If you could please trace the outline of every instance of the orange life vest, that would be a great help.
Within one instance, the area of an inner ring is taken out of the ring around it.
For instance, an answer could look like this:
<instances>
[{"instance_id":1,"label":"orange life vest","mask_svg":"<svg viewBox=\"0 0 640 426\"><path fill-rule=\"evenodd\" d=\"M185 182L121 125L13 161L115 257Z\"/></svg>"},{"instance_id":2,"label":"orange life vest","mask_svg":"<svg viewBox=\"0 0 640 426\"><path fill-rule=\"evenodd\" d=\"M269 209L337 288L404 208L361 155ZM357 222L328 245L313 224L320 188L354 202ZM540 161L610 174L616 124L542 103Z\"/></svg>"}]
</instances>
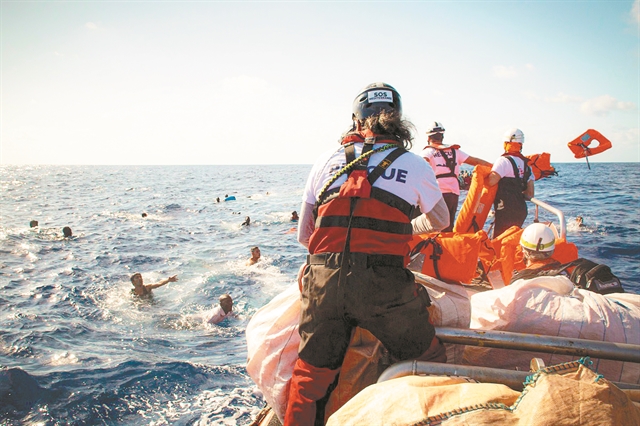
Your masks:
<instances>
[{"instance_id":1,"label":"orange life vest","mask_svg":"<svg viewBox=\"0 0 640 426\"><path fill-rule=\"evenodd\" d=\"M536 180L558 174L555 169L550 163L550 154L545 152L539 154L534 154L526 156L529 160L528 164L531 168Z\"/></svg>"},{"instance_id":2,"label":"orange life vest","mask_svg":"<svg viewBox=\"0 0 640 426\"><path fill-rule=\"evenodd\" d=\"M568 143L568 146L573 153L575 158L582 158L600 153L612 147L611 142L599 132L593 129L588 129L585 133ZM590 145L594 140L598 142L598 146L590 147Z\"/></svg>"},{"instance_id":3,"label":"orange life vest","mask_svg":"<svg viewBox=\"0 0 640 426\"><path fill-rule=\"evenodd\" d=\"M477 265L482 251L487 249L482 247L489 244L489 239L484 230L480 230L476 233L470 234L463 234L452 232L414 235L410 244L412 248L411 254L423 253L425 256L421 272L446 282L469 284L477 275Z\"/></svg>"},{"instance_id":4,"label":"orange life vest","mask_svg":"<svg viewBox=\"0 0 640 426\"><path fill-rule=\"evenodd\" d=\"M410 220L414 206L394 194L373 186L374 182L395 159L408 151L398 147L392 152L368 174L366 164L356 164L348 173L347 181L339 188L321 193L314 212L316 216L315 229L309 240L309 250L310 254L327 253L342 253L347 247L350 252L358 253L407 256L409 252L409 243L412 235L412 228ZM347 165L354 163L356 153L352 142L344 146ZM366 138L363 154L371 151L375 138ZM392 140L375 140L375 142L383 142L396 143ZM358 140L351 135L349 140Z\"/></svg>"},{"instance_id":5,"label":"orange life vest","mask_svg":"<svg viewBox=\"0 0 640 426\"><path fill-rule=\"evenodd\" d=\"M485 182L491 171L491 166L476 165L474 169L471 184L464 202L458 215L453 230L454 232L463 233L470 233L479 231L483 228L495 197L498 186L488 187Z\"/></svg>"}]
</instances>

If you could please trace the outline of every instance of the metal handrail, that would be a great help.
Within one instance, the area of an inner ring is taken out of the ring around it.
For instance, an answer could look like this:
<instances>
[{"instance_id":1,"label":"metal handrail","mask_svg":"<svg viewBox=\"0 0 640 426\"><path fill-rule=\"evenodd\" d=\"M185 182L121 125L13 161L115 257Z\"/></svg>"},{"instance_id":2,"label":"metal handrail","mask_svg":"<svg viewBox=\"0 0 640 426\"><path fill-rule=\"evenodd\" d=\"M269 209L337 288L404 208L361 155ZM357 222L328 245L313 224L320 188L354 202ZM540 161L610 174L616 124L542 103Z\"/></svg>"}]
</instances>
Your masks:
<instances>
[{"instance_id":1,"label":"metal handrail","mask_svg":"<svg viewBox=\"0 0 640 426\"><path fill-rule=\"evenodd\" d=\"M378 383L397 378L413 375L426 375L467 377L479 382L486 383L498 383L503 384L517 391L522 391L527 377L536 372L530 372L484 367L440 363L424 361L411 360L396 363L386 369L380 376L377 381ZM640 389L640 385L632 383L615 382L611 382L620 389L628 389L636 391Z\"/></svg>"},{"instance_id":2,"label":"metal handrail","mask_svg":"<svg viewBox=\"0 0 640 426\"><path fill-rule=\"evenodd\" d=\"M558 354L578 356L587 356L595 358L640 363L640 345L597 341L563 337L490 330L462 329L447 327L436 327L436 334L443 343L459 344L463 345L488 347Z\"/></svg>"},{"instance_id":3,"label":"metal handrail","mask_svg":"<svg viewBox=\"0 0 640 426\"><path fill-rule=\"evenodd\" d=\"M489 330L483 330L461 329L449 327L436 327L436 335L444 343L497 348L558 354L640 363L640 345L606 342L562 337ZM411 375L440 375L469 377L479 382L500 383L518 391L522 390L526 377L534 372L529 372L468 365L461 365L411 360L397 363L387 368L379 377L377 383L396 378ZM621 389L629 389L640 390L640 384L617 382L611 382Z\"/></svg>"},{"instance_id":4,"label":"metal handrail","mask_svg":"<svg viewBox=\"0 0 640 426\"><path fill-rule=\"evenodd\" d=\"M530 201L535 204L535 213L534 222L538 222L539 206L551 213L555 214L558 218L560 226L560 233L559 237L562 239L566 239L566 223L565 218L563 212L556 208L536 198L532 197Z\"/></svg>"}]
</instances>

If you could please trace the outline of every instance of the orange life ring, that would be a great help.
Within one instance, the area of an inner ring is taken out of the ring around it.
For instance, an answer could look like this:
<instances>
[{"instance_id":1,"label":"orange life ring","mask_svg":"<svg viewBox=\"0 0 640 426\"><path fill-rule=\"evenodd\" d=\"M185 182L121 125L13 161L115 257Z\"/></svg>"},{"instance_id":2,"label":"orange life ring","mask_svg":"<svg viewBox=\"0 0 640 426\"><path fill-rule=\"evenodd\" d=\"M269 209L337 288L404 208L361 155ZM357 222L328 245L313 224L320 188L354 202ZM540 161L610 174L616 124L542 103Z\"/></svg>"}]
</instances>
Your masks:
<instances>
[{"instance_id":1,"label":"orange life ring","mask_svg":"<svg viewBox=\"0 0 640 426\"><path fill-rule=\"evenodd\" d=\"M612 147L612 143L600 133L593 129L589 129L579 137L568 143L568 147L571 149L576 159L582 158L600 153ZM590 145L594 140L598 142L598 145L594 147L590 147Z\"/></svg>"},{"instance_id":2,"label":"orange life ring","mask_svg":"<svg viewBox=\"0 0 640 426\"><path fill-rule=\"evenodd\" d=\"M483 228L497 192L498 184L488 188L485 183L487 178L491 171L491 166L476 165L474 169L472 179L467 196L456 219L453 231L460 233L475 233Z\"/></svg>"}]
</instances>

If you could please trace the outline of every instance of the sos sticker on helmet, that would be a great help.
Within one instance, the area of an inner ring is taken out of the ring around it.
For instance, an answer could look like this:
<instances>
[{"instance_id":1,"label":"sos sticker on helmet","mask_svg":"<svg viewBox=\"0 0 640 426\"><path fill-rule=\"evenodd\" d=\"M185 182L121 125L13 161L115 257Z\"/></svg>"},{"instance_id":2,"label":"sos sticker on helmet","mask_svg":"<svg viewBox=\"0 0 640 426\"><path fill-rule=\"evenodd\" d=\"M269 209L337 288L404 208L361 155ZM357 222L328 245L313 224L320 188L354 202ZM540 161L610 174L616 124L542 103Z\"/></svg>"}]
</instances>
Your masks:
<instances>
[{"instance_id":1,"label":"sos sticker on helmet","mask_svg":"<svg viewBox=\"0 0 640 426\"><path fill-rule=\"evenodd\" d=\"M368 92L368 102L371 103L378 102L382 102L393 103L393 96L392 91L384 90L375 90Z\"/></svg>"}]
</instances>

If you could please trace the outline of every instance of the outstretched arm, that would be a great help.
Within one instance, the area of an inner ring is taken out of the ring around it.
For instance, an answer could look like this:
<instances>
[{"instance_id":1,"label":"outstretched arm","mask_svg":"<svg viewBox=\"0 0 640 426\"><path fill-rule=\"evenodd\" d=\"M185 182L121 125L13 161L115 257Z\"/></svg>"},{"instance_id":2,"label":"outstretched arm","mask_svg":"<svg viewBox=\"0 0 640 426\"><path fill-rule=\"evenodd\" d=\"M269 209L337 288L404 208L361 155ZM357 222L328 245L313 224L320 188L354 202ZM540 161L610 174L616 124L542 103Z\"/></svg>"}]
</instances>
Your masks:
<instances>
[{"instance_id":1,"label":"outstretched arm","mask_svg":"<svg viewBox=\"0 0 640 426\"><path fill-rule=\"evenodd\" d=\"M500 181L501 177L497 172L493 171L491 171L487 178L487 186L493 186L497 184Z\"/></svg>"},{"instance_id":2,"label":"outstretched arm","mask_svg":"<svg viewBox=\"0 0 640 426\"><path fill-rule=\"evenodd\" d=\"M486 161L476 157L469 156L464 162L466 164L473 165L471 166L481 165L489 167L492 167L492 163L490 163Z\"/></svg>"},{"instance_id":3,"label":"outstretched arm","mask_svg":"<svg viewBox=\"0 0 640 426\"><path fill-rule=\"evenodd\" d=\"M145 285L146 288L150 290L153 289L160 287L169 283L169 282L173 282L178 281L177 274L166 279L161 281L158 283Z\"/></svg>"}]
</instances>

